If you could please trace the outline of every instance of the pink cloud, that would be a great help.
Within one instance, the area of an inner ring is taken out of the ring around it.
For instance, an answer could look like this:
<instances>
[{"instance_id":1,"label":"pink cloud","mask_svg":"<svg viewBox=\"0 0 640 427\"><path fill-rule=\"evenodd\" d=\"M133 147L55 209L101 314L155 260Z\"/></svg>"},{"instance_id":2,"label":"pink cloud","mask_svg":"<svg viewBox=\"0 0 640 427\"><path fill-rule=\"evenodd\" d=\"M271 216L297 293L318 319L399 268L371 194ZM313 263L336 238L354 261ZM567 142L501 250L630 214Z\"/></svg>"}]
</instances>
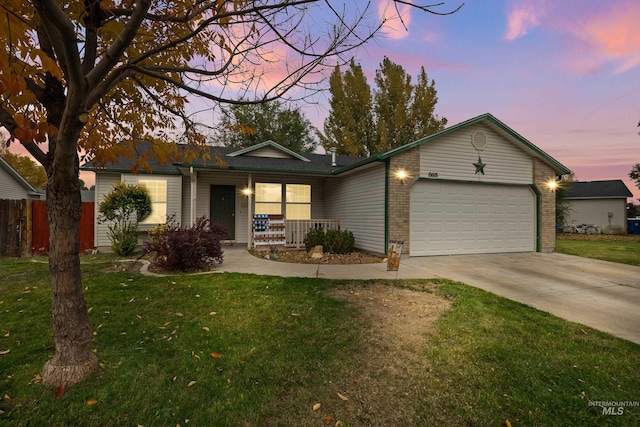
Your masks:
<instances>
[{"instance_id":1,"label":"pink cloud","mask_svg":"<svg viewBox=\"0 0 640 427\"><path fill-rule=\"evenodd\" d=\"M383 34L389 38L396 40L406 38L409 34L408 28L411 22L411 6L406 4L398 4L388 0L383 0L378 3L378 13L379 17L384 23L382 30Z\"/></svg>"},{"instance_id":2,"label":"pink cloud","mask_svg":"<svg viewBox=\"0 0 640 427\"><path fill-rule=\"evenodd\" d=\"M614 62L614 73L623 73L640 65L640 28L638 24L640 20L640 8L633 2L618 2L610 7L588 16L583 20L575 20L565 29L573 36L586 44L592 55L592 64L601 66L606 63Z\"/></svg>"},{"instance_id":3,"label":"pink cloud","mask_svg":"<svg viewBox=\"0 0 640 427\"><path fill-rule=\"evenodd\" d=\"M612 69L614 74L623 73L640 66L640 9L635 1L624 0L610 0L605 3L595 2L587 3L581 0L565 0L561 2L550 2L543 0L514 0L507 13L508 24L504 37L509 42L524 36L532 29L538 27L550 30L560 36L557 47L562 47L562 62L572 71L579 74L597 74Z\"/></svg>"},{"instance_id":4,"label":"pink cloud","mask_svg":"<svg viewBox=\"0 0 640 427\"><path fill-rule=\"evenodd\" d=\"M544 15L544 10L541 6L541 2L530 2L524 1L517 4L509 11L507 16L508 24L507 30L504 36L507 41L512 41L527 34L531 29L541 25L541 19Z\"/></svg>"}]
</instances>

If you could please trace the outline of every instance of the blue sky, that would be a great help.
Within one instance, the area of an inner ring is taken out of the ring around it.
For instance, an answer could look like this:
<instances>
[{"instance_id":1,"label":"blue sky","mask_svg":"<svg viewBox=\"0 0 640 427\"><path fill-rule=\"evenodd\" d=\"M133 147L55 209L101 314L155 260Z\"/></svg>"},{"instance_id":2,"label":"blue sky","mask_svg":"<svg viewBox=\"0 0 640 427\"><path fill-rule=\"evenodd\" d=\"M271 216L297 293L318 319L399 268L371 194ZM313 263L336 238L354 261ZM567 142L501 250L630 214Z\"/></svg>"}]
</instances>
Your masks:
<instances>
[{"instance_id":1,"label":"blue sky","mask_svg":"<svg viewBox=\"0 0 640 427\"><path fill-rule=\"evenodd\" d=\"M454 15L441 17L412 10L405 15L408 32L396 22L397 29L391 28L356 55L356 61L362 65L372 86L374 73L385 55L415 76L423 65L430 79L435 80L439 98L436 113L447 118L452 125L488 111L572 170L579 180L623 179L637 200L640 192L627 175L634 164L640 162L640 138L637 126L640 114L640 2L628 0L466 0L461 10ZM327 109L315 107L307 110L310 119L321 128ZM453 9L459 5L457 1L448 0L439 10ZM378 4L381 11L388 0L380 0Z\"/></svg>"},{"instance_id":2,"label":"blue sky","mask_svg":"<svg viewBox=\"0 0 640 427\"><path fill-rule=\"evenodd\" d=\"M382 34L357 52L355 58L363 67L372 86L374 73L385 55L415 77L423 65L430 79L435 80L439 98L436 113L447 118L452 125L484 113L490 113L571 169L579 180L623 179L638 200L640 192L627 176L634 164L640 162L640 138L637 127L640 115L640 2L635 0L467 0L458 13L448 16L435 16L408 7L404 12L405 30L397 19L390 21ZM303 106L308 117L320 130L327 115L328 93L315 98L319 104ZM373 12L383 16L391 0L372 0ZM447 0L438 10L445 11L455 9L461 3L455 0ZM92 184L93 176L85 174L81 177ZM364 2L353 0L353 4L362 7ZM436 3L420 0L421 4ZM207 120L214 119L209 111Z\"/></svg>"}]
</instances>

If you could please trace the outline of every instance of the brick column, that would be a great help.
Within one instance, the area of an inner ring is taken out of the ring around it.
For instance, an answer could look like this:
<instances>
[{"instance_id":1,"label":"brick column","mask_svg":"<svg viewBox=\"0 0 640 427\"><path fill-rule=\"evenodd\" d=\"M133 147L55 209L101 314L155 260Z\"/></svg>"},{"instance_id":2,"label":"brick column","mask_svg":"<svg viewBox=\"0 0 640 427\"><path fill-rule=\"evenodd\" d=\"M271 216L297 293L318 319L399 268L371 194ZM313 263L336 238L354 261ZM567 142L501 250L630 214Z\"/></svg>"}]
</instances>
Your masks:
<instances>
[{"instance_id":1,"label":"brick column","mask_svg":"<svg viewBox=\"0 0 640 427\"><path fill-rule=\"evenodd\" d=\"M387 208L388 214L388 236L389 240L404 240L403 253L409 253L410 245L410 189L420 176L420 151L419 146L390 157L389 162L388 191L388 204ZM399 181L396 176L396 172L401 169L405 170L409 176L403 181Z\"/></svg>"},{"instance_id":2,"label":"brick column","mask_svg":"<svg viewBox=\"0 0 640 427\"><path fill-rule=\"evenodd\" d=\"M554 252L556 247L556 227L555 208L556 194L548 188L547 183L556 178L556 174L553 168L536 158L534 158L533 169L534 184L539 194L539 222L540 252Z\"/></svg>"}]
</instances>

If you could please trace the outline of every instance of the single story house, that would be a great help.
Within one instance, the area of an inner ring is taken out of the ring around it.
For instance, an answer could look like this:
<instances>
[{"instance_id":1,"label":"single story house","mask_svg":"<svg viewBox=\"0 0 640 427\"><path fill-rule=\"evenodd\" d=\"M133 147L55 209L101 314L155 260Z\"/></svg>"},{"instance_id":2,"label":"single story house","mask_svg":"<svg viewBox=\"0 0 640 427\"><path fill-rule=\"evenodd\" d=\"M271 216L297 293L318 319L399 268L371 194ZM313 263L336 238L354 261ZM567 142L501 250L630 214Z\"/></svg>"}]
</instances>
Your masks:
<instances>
[{"instance_id":1,"label":"single story house","mask_svg":"<svg viewBox=\"0 0 640 427\"><path fill-rule=\"evenodd\" d=\"M251 247L258 242L257 235L266 229L254 215L271 215L285 223L272 229L286 229L286 244L293 245L300 243L306 230L311 227L338 225L353 232L358 249L385 254L390 241L403 240L403 252L412 256L537 251L550 252L555 250L555 194L548 184L571 171L489 113L484 114L388 152L366 158L349 157L332 154L295 153L270 140L245 149L212 147L210 154L224 161L225 165L197 162L162 165L154 164L152 173L135 175L131 172L132 160L128 158L99 169L88 163L82 168L96 173L96 208L115 183L121 181L146 185L152 194L154 212L141 226L149 228L165 221L166 215L173 215L178 222L188 225L203 214L228 225L231 241ZM97 248L109 248L106 224L97 224L95 240Z\"/></svg>"},{"instance_id":2,"label":"single story house","mask_svg":"<svg viewBox=\"0 0 640 427\"><path fill-rule=\"evenodd\" d=\"M14 200L31 199L37 200L43 198L43 193L39 192L8 163L4 159L0 157L0 199L10 199Z\"/></svg>"},{"instance_id":3,"label":"single story house","mask_svg":"<svg viewBox=\"0 0 640 427\"><path fill-rule=\"evenodd\" d=\"M622 180L605 180L601 181L580 181L568 183L565 199L569 205L567 223L584 224L591 224L603 228L614 226L622 227L626 233L627 227L627 198L634 196Z\"/></svg>"}]
</instances>

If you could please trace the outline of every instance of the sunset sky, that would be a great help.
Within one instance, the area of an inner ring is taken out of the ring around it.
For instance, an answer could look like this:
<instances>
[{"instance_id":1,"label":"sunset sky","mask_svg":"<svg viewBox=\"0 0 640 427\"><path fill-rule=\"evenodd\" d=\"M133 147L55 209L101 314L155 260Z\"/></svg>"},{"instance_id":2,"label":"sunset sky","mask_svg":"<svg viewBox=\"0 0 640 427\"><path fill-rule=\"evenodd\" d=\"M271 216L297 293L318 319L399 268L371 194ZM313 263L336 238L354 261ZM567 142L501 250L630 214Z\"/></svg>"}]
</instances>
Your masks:
<instances>
[{"instance_id":1,"label":"sunset sky","mask_svg":"<svg viewBox=\"0 0 640 427\"><path fill-rule=\"evenodd\" d=\"M637 125L640 119L640 2L632 0L467 0L461 10L452 16L439 17L412 10L405 15L408 31L399 26L386 30L386 36L371 44L356 58L367 72L371 85L375 71L385 55L415 76L423 65L430 79L435 80L439 98L436 111L438 115L446 117L452 125L483 113L489 112L573 171L579 180L623 179L637 200L640 191L627 176L632 166L640 161L640 138ZM458 7L459 2L448 0L439 10ZM388 1L379 1L381 12Z\"/></svg>"},{"instance_id":2,"label":"sunset sky","mask_svg":"<svg viewBox=\"0 0 640 427\"><path fill-rule=\"evenodd\" d=\"M632 166L640 161L640 138L637 125L640 118L640 2L632 0L465 0L464 6L453 16L435 16L408 7L404 9L405 30L398 20L392 21L382 34L356 53L355 60L362 65L372 86L375 71L385 55L415 77L423 65L430 79L435 80L439 98L436 113L447 118L450 126L483 113L490 113L575 172L579 180L623 179L636 198L640 198L640 191L627 176ZM307 116L320 130L327 115L328 93L316 99L319 104L303 107ZM389 0L372 0L377 13L382 17L388 10ZM444 5L435 9L443 12L454 9L461 3L456 0L446 0ZM86 182L93 182L92 175L82 173ZM424 4L437 2L419 1Z\"/></svg>"}]
</instances>

